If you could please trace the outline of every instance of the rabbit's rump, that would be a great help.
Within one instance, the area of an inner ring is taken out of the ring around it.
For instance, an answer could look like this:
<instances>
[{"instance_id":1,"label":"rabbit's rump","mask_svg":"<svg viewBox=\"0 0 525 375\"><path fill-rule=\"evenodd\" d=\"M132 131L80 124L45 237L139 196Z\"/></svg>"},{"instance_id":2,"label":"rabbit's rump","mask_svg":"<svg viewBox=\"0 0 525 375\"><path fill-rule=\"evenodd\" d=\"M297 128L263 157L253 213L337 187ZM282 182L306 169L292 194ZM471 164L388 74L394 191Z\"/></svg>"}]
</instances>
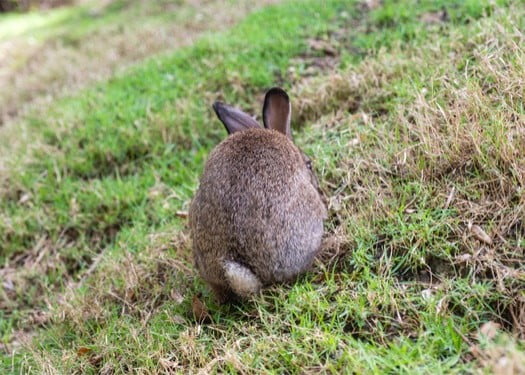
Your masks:
<instances>
[{"instance_id":1,"label":"rabbit's rump","mask_svg":"<svg viewBox=\"0 0 525 375\"><path fill-rule=\"evenodd\" d=\"M231 289L225 270L225 262L231 262L245 268L264 285L291 280L310 266L320 246L323 232L323 222L326 212L318 192L311 182L311 175L298 148L284 135L276 131L255 128L233 134L220 144L211 154L202 176L199 189L190 207L190 222L196 266L202 276L215 290L222 287Z\"/></svg>"}]
</instances>

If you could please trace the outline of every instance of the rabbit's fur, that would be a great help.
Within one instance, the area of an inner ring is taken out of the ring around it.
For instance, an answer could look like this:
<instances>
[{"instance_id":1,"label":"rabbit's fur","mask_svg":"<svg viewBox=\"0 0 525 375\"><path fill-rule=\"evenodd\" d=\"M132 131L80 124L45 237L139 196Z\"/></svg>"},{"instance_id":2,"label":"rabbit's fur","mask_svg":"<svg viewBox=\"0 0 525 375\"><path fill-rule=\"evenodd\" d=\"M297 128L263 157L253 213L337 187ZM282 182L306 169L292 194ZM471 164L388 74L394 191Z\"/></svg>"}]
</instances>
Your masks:
<instances>
[{"instance_id":1,"label":"rabbit's fur","mask_svg":"<svg viewBox=\"0 0 525 375\"><path fill-rule=\"evenodd\" d=\"M287 94L279 88L273 88L266 94L263 116L265 128L261 128L253 118L239 110L220 103L215 103L214 108L230 135L211 152L200 181L200 186L190 206L189 217L195 263L200 274L213 290L219 302L256 294L265 285L293 280L299 274L309 268L320 247L326 210L317 186L317 180L312 170L310 160L291 142L290 123L291 108Z\"/></svg>"}]
</instances>

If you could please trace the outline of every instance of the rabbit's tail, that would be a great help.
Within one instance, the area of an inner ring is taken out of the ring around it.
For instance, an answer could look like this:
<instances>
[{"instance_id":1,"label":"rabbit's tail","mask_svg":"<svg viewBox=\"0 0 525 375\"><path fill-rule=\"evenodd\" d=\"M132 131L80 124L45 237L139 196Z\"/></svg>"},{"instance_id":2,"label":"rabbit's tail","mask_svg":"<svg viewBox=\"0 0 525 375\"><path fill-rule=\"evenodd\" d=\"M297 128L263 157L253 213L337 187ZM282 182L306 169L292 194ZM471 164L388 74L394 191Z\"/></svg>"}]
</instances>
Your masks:
<instances>
[{"instance_id":1,"label":"rabbit's tail","mask_svg":"<svg viewBox=\"0 0 525 375\"><path fill-rule=\"evenodd\" d=\"M226 279L231 289L238 295L242 297L247 297L251 295L256 294L260 291L262 284L258 277L247 267L234 261L227 260L223 262Z\"/></svg>"}]
</instances>

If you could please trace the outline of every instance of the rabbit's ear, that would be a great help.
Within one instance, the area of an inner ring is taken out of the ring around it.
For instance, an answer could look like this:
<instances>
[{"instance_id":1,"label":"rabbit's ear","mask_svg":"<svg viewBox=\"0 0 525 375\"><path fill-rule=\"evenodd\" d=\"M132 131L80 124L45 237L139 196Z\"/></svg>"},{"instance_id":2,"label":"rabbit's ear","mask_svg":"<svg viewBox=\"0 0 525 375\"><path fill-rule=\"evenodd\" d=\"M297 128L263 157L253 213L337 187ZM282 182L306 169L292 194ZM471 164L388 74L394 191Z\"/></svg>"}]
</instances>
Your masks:
<instances>
[{"instance_id":1,"label":"rabbit's ear","mask_svg":"<svg viewBox=\"0 0 525 375\"><path fill-rule=\"evenodd\" d=\"M289 138L291 138L291 105L290 100L287 94L283 89L276 87L272 88L266 93L263 108L263 121L265 128L274 129L284 134Z\"/></svg>"},{"instance_id":2,"label":"rabbit's ear","mask_svg":"<svg viewBox=\"0 0 525 375\"><path fill-rule=\"evenodd\" d=\"M227 105L221 102L216 102L213 104L213 108L218 117L224 125L229 134L230 134L250 128L256 127L260 127L256 120L249 115L242 111L236 108Z\"/></svg>"}]
</instances>

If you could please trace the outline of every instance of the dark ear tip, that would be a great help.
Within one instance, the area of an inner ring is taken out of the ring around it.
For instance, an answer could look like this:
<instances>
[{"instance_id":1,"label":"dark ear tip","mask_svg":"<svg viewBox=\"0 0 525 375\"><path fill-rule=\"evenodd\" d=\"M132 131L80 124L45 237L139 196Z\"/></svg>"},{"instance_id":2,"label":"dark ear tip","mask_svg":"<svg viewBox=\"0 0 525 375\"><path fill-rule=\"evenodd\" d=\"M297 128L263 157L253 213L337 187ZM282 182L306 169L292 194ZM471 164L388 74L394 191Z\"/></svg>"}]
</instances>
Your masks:
<instances>
[{"instance_id":1,"label":"dark ear tip","mask_svg":"<svg viewBox=\"0 0 525 375\"><path fill-rule=\"evenodd\" d=\"M289 97L285 90L279 87L271 87L266 93L266 97L277 95L281 96L287 100L288 101L289 101Z\"/></svg>"},{"instance_id":2,"label":"dark ear tip","mask_svg":"<svg viewBox=\"0 0 525 375\"><path fill-rule=\"evenodd\" d=\"M216 112L221 109L224 105L225 104L219 101L215 101L212 105L213 108L215 112Z\"/></svg>"},{"instance_id":3,"label":"dark ear tip","mask_svg":"<svg viewBox=\"0 0 525 375\"><path fill-rule=\"evenodd\" d=\"M221 118L221 111L222 113L225 105L224 103L219 101L215 101L212 106L213 109L218 117Z\"/></svg>"}]
</instances>

